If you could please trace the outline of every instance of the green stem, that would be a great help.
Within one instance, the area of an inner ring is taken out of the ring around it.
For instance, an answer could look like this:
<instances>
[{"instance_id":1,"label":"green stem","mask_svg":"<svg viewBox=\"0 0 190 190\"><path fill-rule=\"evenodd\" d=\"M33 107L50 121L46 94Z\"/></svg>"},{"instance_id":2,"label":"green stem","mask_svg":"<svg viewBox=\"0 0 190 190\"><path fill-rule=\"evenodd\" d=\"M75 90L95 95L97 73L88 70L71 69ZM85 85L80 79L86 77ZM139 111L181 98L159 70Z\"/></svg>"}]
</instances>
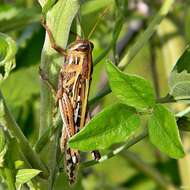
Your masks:
<instances>
[{"instance_id":1,"label":"green stem","mask_svg":"<svg viewBox=\"0 0 190 190\"><path fill-rule=\"evenodd\" d=\"M89 105L91 108L94 104L105 96L112 92L110 88L111 87L105 87L103 90L96 94L96 96L90 99L89 101ZM164 97L163 97L156 99L156 102L159 103L174 103L178 101L182 101L186 100L186 101L190 99L179 99L175 100L172 96L168 94L169 95L167 95Z\"/></svg>"},{"instance_id":2,"label":"green stem","mask_svg":"<svg viewBox=\"0 0 190 190\"><path fill-rule=\"evenodd\" d=\"M158 103L163 103L161 104L166 103L172 103L177 101L169 94L168 94L164 97L159 98L155 101Z\"/></svg>"},{"instance_id":3,"label":"green stem","mask_svg":"<svg viewBox=\"0 0 190 190\"><path fill-rule=\"evenodd\" d=\"M15 178L14 163L12 161L11 154L9 150L8 150L5 155L4 158L3 168L0 170L2 170L4 174L6 179L5 181L7 185L8 189L12 190L16 190L15 182ZM10 146L8 145L9 143L7 139L7 141L7 145Z\"/></svg>"},{"instance_id":4,"label":"green stem","mask_svg":"<svg viewBox=\"0 0 190 190\"><path fill-rule=\"evenodd\" d=\"M108 86L106 87L101 91L97 94L96 95L96 96L90 99L88 103L89 107L93 106L95 103L108 94L111 93L111 90Z\"/></svg>"},{"instance_id":5,"label":"green stem","mask_svg":"<svg viewBox=\"0 0 190 190\"><path fill-rule=\"evenodd\" d=\"M190 111L190 106L188 106L188 107L181 111L176 114L176 117L183 117L183 116L188 114Z\"/></svg>"},{"instance_id":6,"label":"green stem","mask_svg":"<svg viewBox=\"0 0 190 190\"><path fill-rule=\"evenodd\" d=\"M155 93L157 98L160 97L160 90L159 81L159 77L157 69L157 62L156 60L157 56L156 51L155 40L155 36L152 36L151 40L150 41L149 51L150 53L150 68L153 82L155 90Z\"/></svg>"},{"instance_id":7,"label":"green stem","mask_svg":"<svg viewBox=\"0 0 190 190\"><path fill-rule=\"evenodd\" d=\"M10 111L7 106L1 93L0 91L0 102L3 106L4 116L4 118L6 125L5 125L7 128L15 138L16 138L19 145L23 153L33 168L35 168L40 170L44 173L43 174L44 177L48 175L48 171L46 167L36 153L32 148L16 122Z\"/></svg>"},{"instance_id":8,"label":"green stem","mask_svg":"<svg viewBox=\"0 0 190 190\"><path fill-rule=\"evenodd\" d=\"M111 151L107 154L101 157L101 159L97 161L93 160L82 163L81 166L83 168L85 167L89 167L102 162L109 159L118 154L124 150L129 148L140 141L145 138L148 134L147 127L142 133L128 141L123 145Z\"/></svg>"},{"instance_id":9,"label":"green stem","mask_svg":"<svg viewBox=\"0 0 190 190\"><path fill-rule=\"evenodd\" d=\"M174 0L165 0L161 8L158 13L151 22L148 26L148 27L140 37L141 38L138 38L136 42L130 49L120 62L118 66L119 68L124 69L132 60L146 43L150 38L152 35L156 30L158 26L168 13L171 7L174 2Z\"/></svg>"},{"instance_id":10,"label":"green stem","mask_svg":"<svg viewBox=\"0 0 190 190\"><path fill-rule=\"evenodd\" d=\"M116 22L115 25L113 32L113 35L112 40L109 46L106 48L105 49L94 61L93 64L94 66L100 62L101 60L105 58L105 57L115 45L120 33L122 29L123 23L123 17L119 17Z\"/></svg>"},{"instance_id":11,"label":"green stem","mask_svg":"<svg viewBox=\"0 0 190 190\"><path fill-rule=\"evenodd\" d=\"M51 145L50 149L51 153L52 157L51 155L51 160L49 160L50 170L50 174L48 182L48 190L52 190L53 188L54 183L56 176L56 174L58 169L57 165L58 167L57 158L57 154L59 146L59 138L60 130L57 130L53 136L53 138L51 138L51 142L52 141L55 143L50 143Z\"/></svg>"},{"instance_id":12,"label":"green stem","mask_svg":"<svg viewBox=\"0 0 190 190\"><path fill-rule=\"evenodd\" d=\"M35 151L38 153L40 153L43 148L47 143L49 141L51 129L49 128L47 128L40 137L34 147Z\"/></svg>"},{"instance_id":13,"label":"green stem","mask_svg":"<svg viewBox=\"0 0 190 190\"><path fill-rule=\"evenodd\" d=\"M9 190L16 190L15 183L13 179L14 179L13 172L14 171L9 168L6 167L4 168L3 169L6 179L7 186Z\"/></svg>"}]
</instances>

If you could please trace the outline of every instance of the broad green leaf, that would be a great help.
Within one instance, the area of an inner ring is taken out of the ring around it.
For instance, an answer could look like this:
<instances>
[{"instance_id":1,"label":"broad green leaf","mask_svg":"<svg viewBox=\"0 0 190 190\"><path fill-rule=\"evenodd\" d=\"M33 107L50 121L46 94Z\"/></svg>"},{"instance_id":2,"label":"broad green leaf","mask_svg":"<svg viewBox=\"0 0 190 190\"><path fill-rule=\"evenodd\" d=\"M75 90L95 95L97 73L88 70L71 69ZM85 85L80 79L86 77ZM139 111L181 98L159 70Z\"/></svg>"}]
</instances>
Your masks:
<instances>
[{"instance_id":1,"label":"broad green leaf","mask_svg":"<svg viewBox=\"0 0 190 190\"><path fill-rule=\"evenodd\" d=\"M41 171L36 169L21 169L20 171L19 169L16 175L16 184L18 185L26 183L39 174Z\"/></svg>"},{"instance_id":2,"label":"broad green leaf","mask_svg":"<svg viewBox=\"0 0 190 190\"><path fill-rule=\"evenodd\" d=\"M2 91L4 96L6 97L7 102L13 106L18 106L22 105L32 97L32 96L40 94L39 93L39 83L38 68L37 66L33 66L31 67L20 69L11 74L9 78L2 83L1 88Z\"/></svg>"},{"instance_id":3,"label":"broad green leaf","mask_svg":"<svg viewBox=\"0 0 190 190\"><path fill-rule=\"evenodd\" d=\"M107 70L109 81L109 83L113 93L124 103L137 109L146 109L151 107L154 106L155 102L153 89L148 81L143 78L139 76L128 74L126 74L122 72L115 66L110 62L108 62L107 65Z\"/></svg>"},{"instance_id":4,"label":"broad green leaf","mask_svg":"<svg viewBox=\"0 0 190 190\"><path fill-rule=\"evenodd\" d=\"M179 59L173 69L171 73L169 82L170 90L170 94L177 100L190 100L190 47L187 47L185 51Z\"/></svg>"},{"instance_id":5,"label":"broad green leaf","mask_svg":"<svg viewBox=\"0 0 190 190\"><path fill-rule=\"evenodd\" d=\"M123 104L116 104L106 108L96 115L87 125L87 126L78 133L73 137L70 139L69 143L70 147L81 150L86 151L100 149L105 149L109 147L113 144L116 143L122 142L126 140L133 135L136 130L139 126L140 124L140 120L138 115L137 114L135 109L131 107L129 107Z\"/></svg>"},{"instance_id":6,"label":"broad green leaf","mask_svg":"<svg viewBox=\"0 0 190 190\"><path fill-rule=\"evenodd\" d=\"M103 8L107 6L109 6L113 4L114 4L114 0L108 0L106 1L98 0L96 1L91 1L85 2L81 8L81 11L83 15L89 14L93 12L98 11Z\"/></svg>"},{"instance_id":7,"label":"broad green leaf","mask_svg":"<svg viewBox=\"0 0 190 190\"><path fill-rule=\"evenodd\" d=\"M172 113L162 105L155 105L153 113L149 120L148 124L149 134L150 141L161 151L165 153L169 156L173 158L180 158L184 156L184 152L182 144L180 138L177 125L176 123L174 114Z\"/></svg>"},{"instance_id":8,"label":"broad green leaf","mask_svg":"<svg viewBox=\"0 0 190 190\"><path fill-rule=\"evenodd\" d=\"M15 42L8 36L2 33L0 33L0 70L1 68L0 77L0 85L2 81L7 78L12 69L15 67L15 62L16 46ZM4 69L1 69L2 68Z\"/></svg>"}]
</instances>

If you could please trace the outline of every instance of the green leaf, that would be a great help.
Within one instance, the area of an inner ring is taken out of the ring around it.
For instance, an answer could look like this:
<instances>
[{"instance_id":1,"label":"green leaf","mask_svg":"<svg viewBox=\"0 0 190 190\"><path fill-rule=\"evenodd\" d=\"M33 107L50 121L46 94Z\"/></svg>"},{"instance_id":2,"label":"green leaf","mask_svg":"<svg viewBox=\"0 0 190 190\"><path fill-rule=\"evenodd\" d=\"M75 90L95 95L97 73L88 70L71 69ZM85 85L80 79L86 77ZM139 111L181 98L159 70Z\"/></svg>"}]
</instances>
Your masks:
<instances>
[{"instance_id":1,"label":"green leaf","mask_svg":"<svg viewBox=\"0 0 190 190\"><path fill-rule=\"evenodd\" d=\"M189 103L190 97L190 47L187 47L185 51L182 55L178 60L171 73L169 82L170 90L170 95L172 95L173 96L175 100L188 100Z\"/></svg>"},{"instance_id":2,"label":"green leaf","mask_svg":"<svg viewBox=\"0 0 190 190\"><path fill-rule=\"evenodd\" d=\"M11 104L12 108L14 105L15 107L18 106L22 105L32 97L32 96L40 94L39 93L39 84L38 67L36 66L30 66L32 67L24 68L20 69L11 74L9 78L2 83L1 88L2 91L8 103Z\"/></svg>"},{"instance_id":3,"label":"green leaf","mask_svg":"<svg viewBox=\"0 0 190 190\"><path fill-rule=\"evenodd\" d=\"M96 11L98 11L103 8L107 6L113 5L114 4L114 0L110 0L104 1L98 0L100 1L89 1L85 2L85 4L81 7L81 11L83 15L91 14L92 13Z\"/></svg>"},{"instance_id":4,"label":"green leaf","mask_svg":"<svg viewBox=\"0 0 190 190\"><path fill-rule=\"evenodd\" d=\"M15 30L19 31L23 29L26 26L30 25L30 24L35 22L35 23L39 22L40 17L39 10L37 7L29 8L19 6L19 7L12 4L8 4L4 5L0 5L0 32L6 33Z\"/></svg>"},{"instance_id":5,"label":"green leaf","mask_svg":"<svg viewBox=\"0 0 190 190\"><path fill-rule=\"evenodd\" d=\"M0 85L2 81L7 78L12 69L15 68L15 62L16 46L15 42L8 36L2 33L0 33L0 68L1 70L0 75ZM3 66L3 69L1 69L2 68ZM3 73L2 71L3 70Z\"/></svg>"},{"instance_id":6,"label":"green leaf","mask_svg":"<svg viewBox=\"0 0 190 190\"><path fill-rule=\"evenodd\" d=\"M126 74L122 72L115 66L110 62L108 62L107 65L107 71L109 79L109 83L111 87L113 93L124 103L130 106L134 107L138 109L147 109L153 106L154 106L155 102L153 88L152 88L150 83L143 78L139 76L128 74Z\"/></svg>"},{"instance_id":7,"label":"green leaf","mask_svg":"<svg viewBox=\"0 0 190 190\"><path fill-rule=\"evenodd\" d=\"M162 105L155 105L153 114L152 115L149 120L148 124L149 134L150 141L161 151L165 153L169 156L173 158L180 158L184 156L184 152L180 138L177 125L176 123L174 114L172 113Z\"/></svg>"},{"instance_id":8,"label":"green leaf","mask_svg":"<svg viewBox=\"0 0 190 190\"><path fill-rule=\"evenodd\" d=\"M36 169L21 169L20 171L19 169L16 175L16 183L18 186L22 184L26 183L39 174L41 171Z\"/></svg>"},{"instance_id":9,"label":"green leaf","mask_svg":"<svg viewBox=\"0 0 190 190\"><path fill-rule=\"evenodd\" d=\"M70 147L77 149L86 151L100 149L105 149L109 147L113 144L125 141L134 134L134 133L139 126L140 124L140 120L138 115L137 114L135 109L131 107L129 107L123 104L116 104L106 108L96 115L87 125L87 126L74 136L70 139L69 143Z\"/></svg>"}]
</instances>

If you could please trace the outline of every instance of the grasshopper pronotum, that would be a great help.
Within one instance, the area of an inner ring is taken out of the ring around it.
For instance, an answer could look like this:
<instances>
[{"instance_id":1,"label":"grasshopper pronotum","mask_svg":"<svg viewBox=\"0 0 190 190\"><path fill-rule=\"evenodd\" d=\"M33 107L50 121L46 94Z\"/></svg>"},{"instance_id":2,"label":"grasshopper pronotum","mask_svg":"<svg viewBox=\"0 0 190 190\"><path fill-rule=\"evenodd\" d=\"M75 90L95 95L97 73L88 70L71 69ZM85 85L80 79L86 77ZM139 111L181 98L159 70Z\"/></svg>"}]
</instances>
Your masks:
<instances>
[{"instance_id":1,"label":"grasshopper pronotum","mask_svg":"<svg viewBox=\"0 0 190 190\"><path fill-rule=\"evenodd\" d=\"M81 130L89 119L89 115L87 111L87 103L91 79L93 63L92 62L92 56L93 44L88 40L84 40L79 37L65 49L62 48L57 45L50 30L46 24L45 19L42 19L42 24L46 30L50 39L51 47L64 56L64 62L61 68L59 73L58 88L56 95L56 97L60 112L63 123L62 136L61 134L60 145L61 150L65 155L65 166L68 177L71 184L75 182L76 178L76 170L79 163L79 150L74 150L68 147L68 139L75 134ZM92 151L93 155L96 160L100 159L100 155L98 151Z\"/></svg>"}]
</instances>

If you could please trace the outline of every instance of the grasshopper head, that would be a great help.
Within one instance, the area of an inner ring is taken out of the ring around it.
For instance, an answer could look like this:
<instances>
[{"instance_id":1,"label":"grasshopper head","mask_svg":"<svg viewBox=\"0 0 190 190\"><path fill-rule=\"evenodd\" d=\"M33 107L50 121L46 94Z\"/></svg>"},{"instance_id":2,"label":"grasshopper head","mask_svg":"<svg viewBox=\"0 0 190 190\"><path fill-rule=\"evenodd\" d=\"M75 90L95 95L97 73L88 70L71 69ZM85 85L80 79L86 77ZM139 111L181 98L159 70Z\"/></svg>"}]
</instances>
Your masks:
<instances>
[{"instance_id":1,"label":"grasshopper head","mask_svg":"<svg viewBox=\"0 0 190 190\"><path fill-rule=\"evenodd\" d=\"M76 40L76 41L69 45L68 50L73 51L82 52L86 53L85 52L87 53L92 51L94 47L93 43L87 40Z\"/></svg>"}]
</instances>

